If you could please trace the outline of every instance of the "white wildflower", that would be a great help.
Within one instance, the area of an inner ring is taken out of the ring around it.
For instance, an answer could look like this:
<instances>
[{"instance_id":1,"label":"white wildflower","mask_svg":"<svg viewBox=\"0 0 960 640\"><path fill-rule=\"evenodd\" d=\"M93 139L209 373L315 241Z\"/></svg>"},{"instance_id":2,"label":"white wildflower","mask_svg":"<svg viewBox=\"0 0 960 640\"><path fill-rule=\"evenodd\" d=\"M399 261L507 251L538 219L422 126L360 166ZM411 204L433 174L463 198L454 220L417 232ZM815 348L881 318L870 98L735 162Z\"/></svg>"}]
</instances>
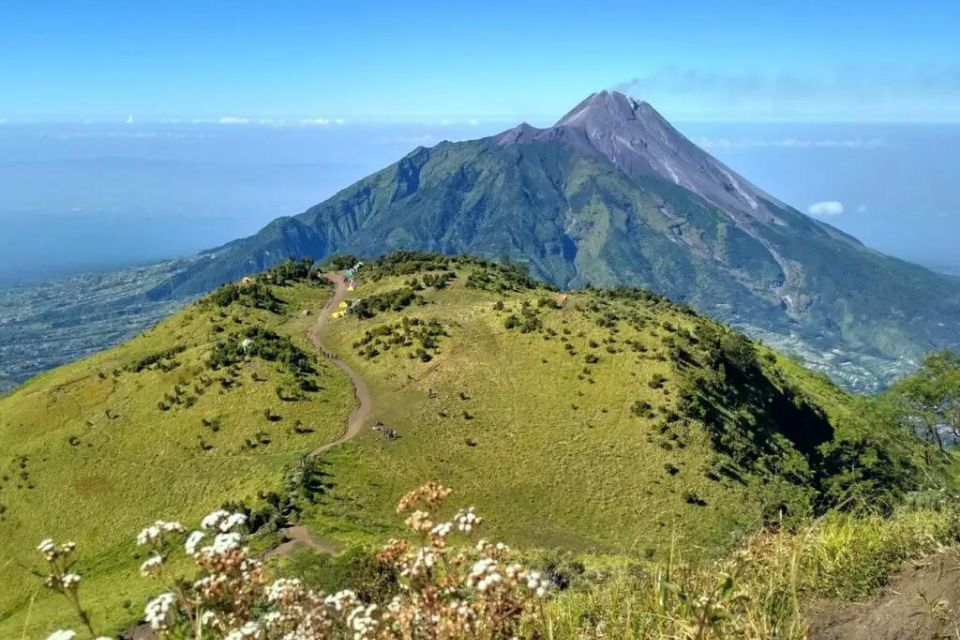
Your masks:
<instances>
[{"instance_id":1,"label":"white wildflower","mask_svg":"<svg viewBox=\"0 0 960 640\"><path fill-rule=\"evenodd\" d=\"M205 610L200 616L200 621L202 626L208 628L212 626L216 626L219 621L216 614L209 610Z\"/></svg>"},{"instance_id":2,"label":"white wildflower","mask_svg":"<svg viewBox=\"0 0 960 640\"><path fill-rule=\"evenodd\" d=\"M270 611L262 616L261 621L268 629L273 627L280 622L281 618L283 617L280 611Z\"/></svg>"},{"instance_id":3,"label":"white wildflower","mask_svg":"<svg viewBox=\"0 0 960 640\"><path fill-rule=\"evenodd\" d=\"M345 610L347 606L358 600L356 594L350 590L341 590L335 594L327 596L325 600L326 604L330 605L338 612Z\"/></svg>"},{"instance_id":4,"label":"white wildflower","mask_svg":"<svg viewBox=\"0 0 960 640\"><path fill-rule=\"evenodd\" d=\"M239 512L230 514L221 520L217 526L220 531L225 533L245 523L247 518L245 514Z\"/></svg>"},{"instance_id":5,"label":"white wildflower","mask_svg":"<svg viewBox=\"0 0 960 640\"><path fill-rule=\"evenodd\" d=\"M75 573L67 573L62 576L61 581L64 590L70 590L75 589L78 585L81 579L79 575Z\"/></svg>"},{"instance_id":6,"label":"white wildflower","mask_svg":"<svg viewBox=\"0 0 960 640\"><path fill-rule=\"evenodd\" d=\"M217 528L220 522L230 516L229 512L219 509L209 514L202 519L201 523L201 527L205 529L212 529Z\"/></svg>"},{"instance_id":7,"label":"white wildflower","mask_svg":"<svg viewBox=\"0 0 960 640\"><path fill-rule=\"evenodd\" d=\"M204 549L212 549L213 554L221 554L239 548L242 537L239 533L222 533L217 535L214 539L213 545L211 547L207 547Z\"/></svg>"},{"instance_id":8,"label":"white wildflower","mask_svg":"<svg viewBox=\"0 0 960 640\"><path fill-rule=\"evenodd\" d=\"M420 576L432 569L435 565L437 561L437 556L431 548L427 547L418 549L412 560L412 563L407 571L402 573L408 573L414 576Z\"/></svg>"},{"instance_id":9,"label":"white wildflower","mask_svg":"<svg viewBox=\"0 0 960 640\"><path fill-rule=\"evenodd\" d=\"M362 606L357 606L347 615L347 623L354 632L354 639L359 640L370 637L373 632L376 628L377 622L373 615L377 608L376 604L372 604L366 607Z\"/></svg>"},{"instance_id":10,"label":"white wildflower","mask_svg":"<svg viewBox=\"0 0 960 640\"><path fill-rule=\"evenodd\" d=\"M165 533L183 533L184 529L181 523L174 521L157 521L155 524L161 528Z\"/></svg>"},{"instance_id":11,"label":"white wildflower","mask_svg":"<svg viewBox=\"0 0 960 640\"><path fill-rule=\"evenodd\" d=\"M53 540L48 538L41 541L37 547L37 550L48 560L52 560L57 556L58 552L56 545Z\"/></svg>"},{"instance_id":12,"label":"white wildflower","mask_svg":"<svg viewBox=\"0 0 960 640\"><path fill-rule=\"evenodd\" d=\"M143 529L138 535L136 540L138 545L143 546L150 544L158 544L162 542L166 534L182 533L184 529L179 522L158 520L153 524Z\"/></svg>"},{"instance_id":13,"label":"white wildflower","mask_svg":"<svg viewBox=\"0 0 960 640\"><path fill-rule=\"evenodd\" d=\"M476 561L472 566L469 574L471 578L478 578L484 575L496 565L495 561L489 558L482 558Z\"/></svg>"},{"instance_id":14,"label":"white wildflower","mask_svg":"<svg viewBox=\"0 0 960 640\"><path fill-rule=\"evenodd\" d=\"M241 627L232 631L225 636L224 640L248 640L261 637L261 629L259 624L254 621L248 621Z\"/></svg>"},{"instance_id":15,"label":"white wildflower","mask_svg":"<svg viewBox=\"0 0 960 640\"><path fill-rule=\"evenodd\" d=\"M271 602L276 602L293 597L299 594L302 588L300 580L293 578L279 578L269 585L266 590L267 599Z\"/></svg>"},{"instance_id":16,"label":"white wildflower","mask_svg":"<svg viewBox=\"0 0 960 640\"><path fill-rule=\"evenodd\" d=\"M537 571L530 571L527 576L527 586L539 599L545 599L549 597L551 584L549 580L545 578Z\"/></svg>"},{"instance_id":17,"label":"white wildflower","mask_svg":"<svg viewBox=\"0 0 960 640\"><path fill-rule=\"evenodd\" d=\"M478 525L482 522L482 518L476 514L474 507L470 506L467 510L461 510L455 515L454 520L456 521L458 530L465 533L470 533L474 527Z\"/></svg>"},{"instance_id":18,"label":"white wildflower","mask_svg":"<svg viewBox=\"0 0 960 640\"><path fill-rule=\"evenodd\" d=\"M143 546L151 543L159 539L161 535L160 529L152 525L145 528L137 535L136 541L138 546Z\"/></svg>"},{"instance_id":19,"label":"white wildflower","mask_svg":"<svg viewBox=\"0 0 960 640\"><path fill-rule=\"evenodd\" d=\"M198 545L205 535L202 531L192 531L186 539L184 546L186 553L192 556L196 554Z\"/></svg>"},{"instance_id":20,"label":"white wildflower","mask_svg":"<svg viewBox=\"0 0 960 640\"><path fill-rule=\"evenodd\" d=\"M168 592L160 595L148 602L145 608L144 614L144 618L153 630L165 630L171 625L176 609L176 599L174 594Z\"/></svg>"},{"instance_id":21,"label":"white wildflower","mask_svg":"<svg viewBox=\"0 0 960 640\"><path fill-rule=\"evenodd\" d=\"M140 571L141 575L147 577L147 576L156 575L160 568L164 562L164 557L159 554L154 553L145 561L141 564Z\"/></svg>"}]
</instances>

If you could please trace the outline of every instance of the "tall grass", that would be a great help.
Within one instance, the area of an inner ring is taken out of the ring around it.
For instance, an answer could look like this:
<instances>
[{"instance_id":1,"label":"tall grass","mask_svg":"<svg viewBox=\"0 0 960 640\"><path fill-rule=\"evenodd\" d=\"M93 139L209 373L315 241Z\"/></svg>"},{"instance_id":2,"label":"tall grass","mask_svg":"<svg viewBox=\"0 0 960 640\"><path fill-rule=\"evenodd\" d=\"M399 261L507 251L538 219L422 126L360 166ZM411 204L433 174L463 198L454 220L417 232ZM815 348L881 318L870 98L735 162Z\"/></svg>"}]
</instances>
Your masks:
<instances>
[{"instance_id":1,"label":"tall grass","mask_svg":"<svg viewBox=\"0 0 960 640\"><path fill-rule=\"evenodd\" d=\"M902 511L890 518L833 514L797 531L767 530L754 535L730 558L706 567L693 567L674 556L662 564L624 566L579 583L559 596L547 610L546 637L587 639L616 638L700 640L754 638L800 640L806 636L805 614L810 604L821 598L855 599L869 596L906 560L932 553L960 540L960 513L954 508L928 508Z\"/></svg>"}]
</instances>

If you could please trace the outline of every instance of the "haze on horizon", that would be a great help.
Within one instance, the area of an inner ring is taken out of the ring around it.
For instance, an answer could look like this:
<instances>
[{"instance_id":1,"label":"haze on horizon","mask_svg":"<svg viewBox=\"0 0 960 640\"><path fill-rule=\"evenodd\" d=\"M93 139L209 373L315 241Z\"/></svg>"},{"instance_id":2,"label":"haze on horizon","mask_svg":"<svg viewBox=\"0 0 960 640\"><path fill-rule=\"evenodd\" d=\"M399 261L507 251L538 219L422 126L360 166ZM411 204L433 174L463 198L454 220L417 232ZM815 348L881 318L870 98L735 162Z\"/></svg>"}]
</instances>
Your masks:
<instances>
[{"instance_id":1,"label":"haze on horizon","mask_svg":"<svg viewBox=\"0 0 960 640\"><path fill-rule=\"evenodd\" d=\"M886 252L938 268L959 269L952 239L960 233L960 204L954 190L960 171L950 159L960 137L960 56L953 42L960 6L946 1L926 2L921 10L890 1L758 6L752 2L594 3L508 3L498 0L454 9L447 2L335 3L173 2L159 4L15 2L6 7L0 31L7 55L0 58L0 74L6 80L0 106L0 282L23 276L28 269L40 276L188 254L252 232L277 215L295 214L420 145L490 135L524 120L545 127L592 91L611 87L647 100L694 141L773 194Z\"/></svg>"}]
</instances>

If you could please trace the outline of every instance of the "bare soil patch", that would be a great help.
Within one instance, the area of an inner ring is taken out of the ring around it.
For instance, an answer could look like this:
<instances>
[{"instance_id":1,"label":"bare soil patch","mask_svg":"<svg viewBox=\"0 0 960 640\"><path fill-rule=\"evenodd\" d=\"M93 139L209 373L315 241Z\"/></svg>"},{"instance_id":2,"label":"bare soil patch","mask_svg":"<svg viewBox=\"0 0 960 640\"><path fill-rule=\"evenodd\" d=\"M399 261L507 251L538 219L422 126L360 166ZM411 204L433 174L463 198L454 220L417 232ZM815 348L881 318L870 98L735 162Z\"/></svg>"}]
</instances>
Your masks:
<instances>
[{"instance_id":1,"label":"bare soil patch","mask_svg":"<svg viewBox=\"0 0 960 640\"><path fill-rule=\"evenodd\" d=\"M861 603L825 601L817 605L808 617L810 627L809 640L929 640L951 638L960 638L960 551L951 550L906 563L874 599Z\"/></svg>"}]
</instances>

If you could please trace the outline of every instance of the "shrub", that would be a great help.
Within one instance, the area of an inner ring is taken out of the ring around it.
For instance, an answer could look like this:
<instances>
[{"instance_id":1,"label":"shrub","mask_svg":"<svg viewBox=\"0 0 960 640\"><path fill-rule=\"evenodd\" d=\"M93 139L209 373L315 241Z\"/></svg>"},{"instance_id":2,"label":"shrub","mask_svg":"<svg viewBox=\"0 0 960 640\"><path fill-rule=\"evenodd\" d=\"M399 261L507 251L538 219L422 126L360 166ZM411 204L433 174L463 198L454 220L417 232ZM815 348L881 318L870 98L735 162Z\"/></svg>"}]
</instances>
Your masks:
<instances>
[{"instance_id":1,"label":"shrub","mask_svg":"<svg viewBox=\"0 0 960 640\"><path fill-rule=\"evenodd\" d=\"M423 298L418 295L408 286L366 297L354 303L349 309L349 313L361 319L373 318L379 313L387 311L399 311L415 303L423 303Z\"/></svg>"},{"instance_id":2,"label":"shrub","mask_svg":"<svg viewBox=\"0 0 960 640\"><path fill-rule=\"evenodd\" d=\"M159 638L204 638L285 637L306 640L331 640L348 637L366 640L399 640L409 638L506 638L522 636L525 628L537 620L542 627L542 602L551 596L551 583L545 575L522 566L508 547L483 540L469 545L454 544L456 536L472 536L482 521L472 508L460 510L449 521L435 520L435 515L451 492L432 482L404 495L397 507L415 541L392 540L375 556L349 556L329 562L337 571L337 576L315 576L324 583L326 577L357 579L362 592L342 588L334 594L316 591L302 579L287 577L269 581L263 564L244 545L249 516L243 511L217 510L204 518L199 529L187 535L181 523L159 521L143 530L136 539L150 554L141 567L141 575L165 582L167 590L145 604L144 620ZM69 558L76 545L45 540L39 547L50 573L45 584L70 598L92 638L98 636L79 600L79 575L71 572ZM191 577L176 575L181 564L170 557L178 547L193 559L196 574ZM70 631L60 631L63 638L74 637Z\"/></svg>"}]
</instances>

